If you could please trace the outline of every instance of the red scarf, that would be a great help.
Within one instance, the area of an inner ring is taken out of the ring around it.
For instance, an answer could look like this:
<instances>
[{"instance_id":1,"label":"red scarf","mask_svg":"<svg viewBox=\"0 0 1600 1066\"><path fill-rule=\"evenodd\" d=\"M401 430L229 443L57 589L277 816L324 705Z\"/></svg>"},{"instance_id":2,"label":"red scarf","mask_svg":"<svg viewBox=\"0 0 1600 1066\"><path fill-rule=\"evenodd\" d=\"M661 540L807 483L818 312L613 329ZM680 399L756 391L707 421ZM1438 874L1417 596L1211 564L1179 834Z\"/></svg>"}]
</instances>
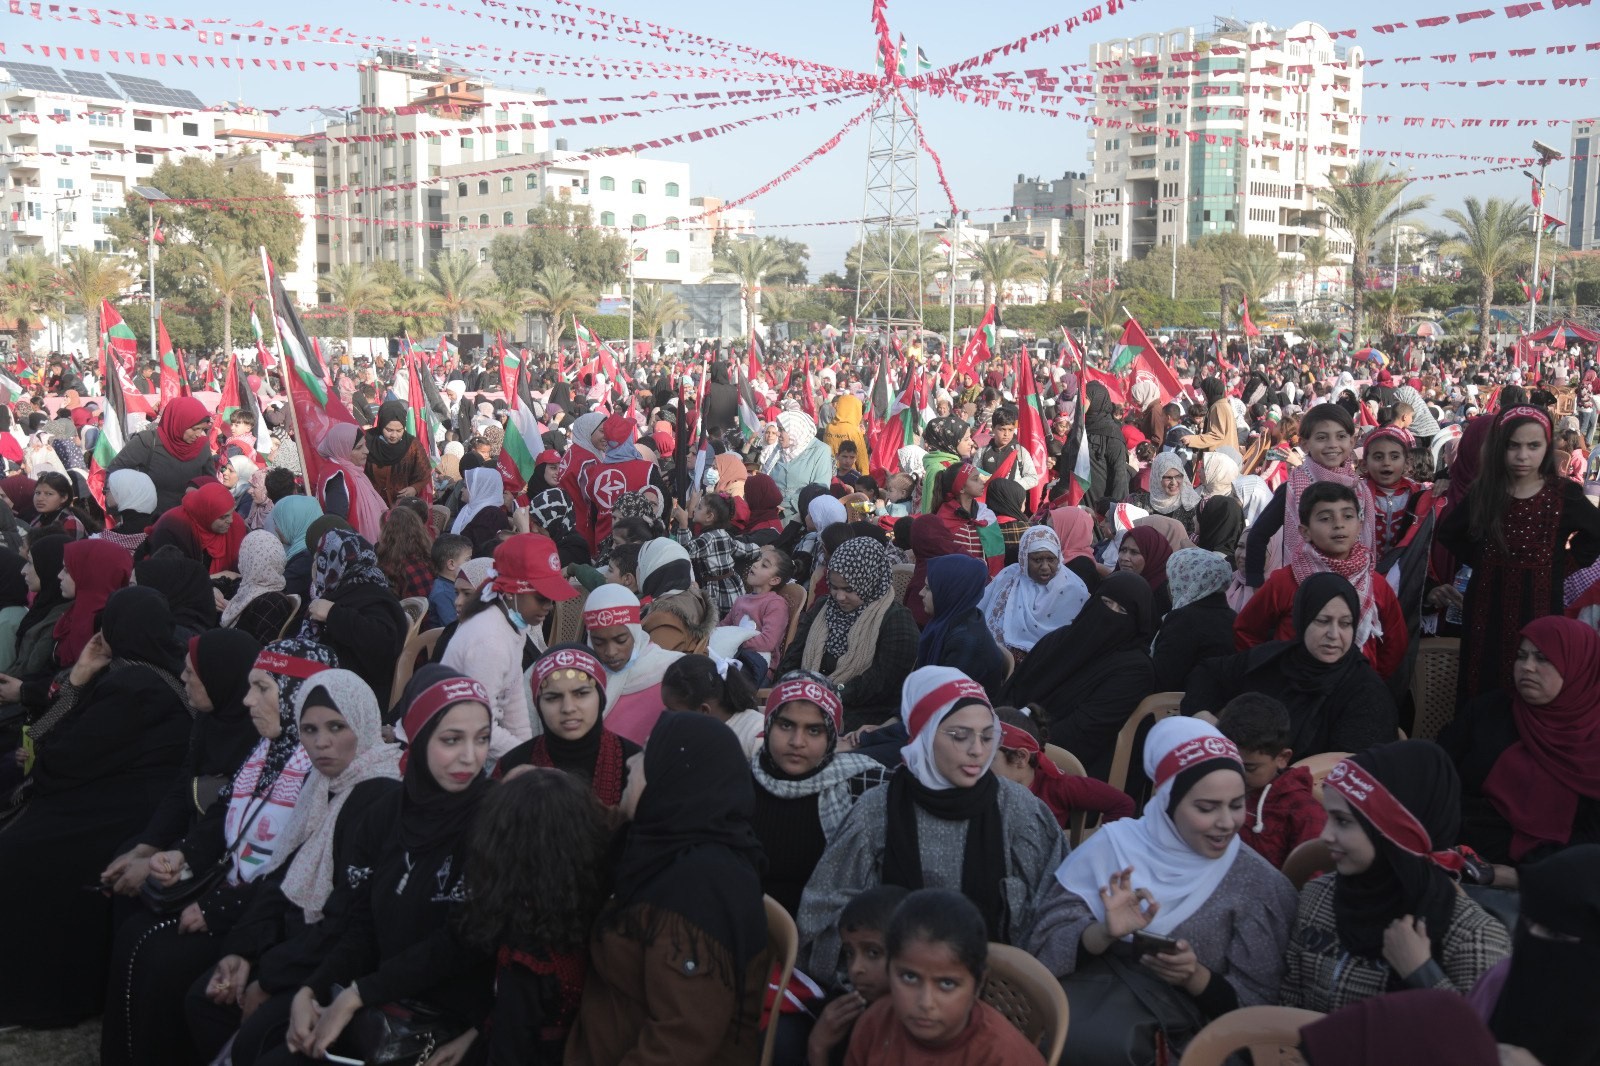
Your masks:
<instances>
[{"instance_id":1,"label":"red scarf","mask_svg":"<svg viewBox=\"0 0 1600 1066\"><path fill-rule=\"evenodd\" d=\"M623 790L625 762L620 738L608 730L603 729L592 777L592 791L601 804L609 808L619 805ZM548 752L545 735L541 734L534 741L529 754L530 765L543 768L553 768L554 764Z\"/></svg>"},{"instance_id":2,"label":"red scarf","mask_svg":"<svg viewBox=\"0 0 1600 1066\"><path fill-rule=\"evenodd\" d=\"M246 534L243 520L236 515L225 533L216 533L211 527L213 522L233 512L235 502L231 492L219 482L213 481L183 496L181 510L189 524L198 544L207 555L210 574L236 569L239 547Z\"/></svg>"},{"instance_id":3,"label":"red scarf","mask_svg":"<svg viewBox=\"0 0 1600 1066\"><path fill-rule=\"evenodd\" d=\"M1370 552L1375 550L1374 506L1368 482L1358 474L1353 462L1349 460L1337 470L1331 470L1309 458L1289 470L1286 481L1282 535L1283 558L1293 560L1304 543L1299 533L1298 519L1300 495L1312 484L1321 481L1330 481L1349 486L1356 494L1361 521L1360 544Z\"/></svg>"},{"instance_id":4,"label":"red scarf","mask_svg":"<svg viewBox=\"0 0 1600 1066\"><path fill-rule=\"evenodd\" d=\"M211 414L200 401L192 397L180 396L169 400L162 410L158 422L157 435L164 449L181 463L186 463L198 457L206 450L208 442L204 434L192 442L185 442L183 433L210 418Z\"/></svg>"},{"instance_id":5,"label":"red scarf","mask_svg":"<svg viewBox=\"0 0 1600 1066\"><path fill-rule=\"evenodd\" d=\"M1313 573L1330 572L1345 578L1356 590L1360 603L1360 618L1356 620L1355 648L1362 649L1370 639L1384 636L1374 596L1372 558L1365 544L1358 544L1345 559L1334 559L1323 554L1307 541L1292 560L1291 565L1297 586Z\"/></svg>"}]
</instances>

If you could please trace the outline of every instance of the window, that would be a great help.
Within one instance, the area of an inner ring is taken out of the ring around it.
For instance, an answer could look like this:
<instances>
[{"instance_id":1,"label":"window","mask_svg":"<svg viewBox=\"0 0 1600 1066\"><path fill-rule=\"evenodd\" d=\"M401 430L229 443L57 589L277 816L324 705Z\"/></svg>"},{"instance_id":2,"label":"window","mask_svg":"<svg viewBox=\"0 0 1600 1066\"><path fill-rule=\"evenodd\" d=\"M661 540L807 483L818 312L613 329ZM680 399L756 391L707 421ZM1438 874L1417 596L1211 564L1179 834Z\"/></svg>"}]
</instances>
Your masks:
<instances>
[{"instance_id":1,"label":"window","mask_svg":"<svg viewBox=\"0 0 1600 1066\"><path fill-rule=\"evenodd\" d=\"M59 177L56 180L56 186L58 190L71 190L75 187L73 178Z\"/></svg>"},{"instance_id":2,"label":"window","mask_svg":"<svg viewBox=\"0 0 1600 1066\"><path fill-rule=\"evenodd\" d=\"M669 217L666 221L665 228L669 230L679 230L679 219L675 217Z\"/></svg>"},{"instance_id":3,"label":"window","mask_svg":"<svg viewBox=\"0 0 1600 1066\"><path fill-rule=\"evenodd\" d=\"M667 250L665 260L669 264L676 264L680 263L680 253L676 250Z\"/></svg>"},{"instance_id":4,"label":"window","mask_svg":"<svg viewBox=\"0 0 1600 1066\"><path fill-rule=\"evenodd\" d=\"M601 212L600 219L600 225L605 226L612 227L616 225L614 212Z\"/></svg>"},{"instance_id":5,"label":"window","mask_svg":"<svg viewBox=\"0 0 1600 1066\"><path fill-rule=\"evenodd\" d=\"M496 149L497 155L505 155L510 154L509 140L500 139L496 141Z\"/></svg>"},{"instance_id":6,"label":"window","mask_svg":"<svg viewBox=\"0 0 1600 1066\"><path fill-rule=\"evenodd\" d=\"M152 132L153 129L152 122L149 118L135 118L134 123L134 130L141 132Z\"/></svg>"},{"instance_id":7,"label":"window","mask_svg":"<svg viewBox=\"0 0 1600 1066\"><path fill-rule=\"evenodd\" d=\"M603 175L600 179L599 191L615 191L615 181L613 177Z\"/></svg>"},{"instance_id":8,"label":"window","mask_svg":"<svg viewBox=\"0 0 1600 1066\"><path fill-rule=\"evenodd\" d=\"M513 178L509 176L504 176L501 180L501 189L502 193L509 193L513 191L514 187L513 182Z\"/></svg>"},{"instance_id":9,"label":"window","mask_svg":"<svg viewBox=\"0 0 1600 1066\"><path fill-rule=\"evenodd\" d=\"M120 125L116 115L105 112L91 110L87 116L88 125L102 127L114 127Z\"/></svg>"},{"instance_id":10,"label":"window","mask_svg":"<svg viewBox=\"0 0 1600 1066\"><path fill-rule=\"evenodd\" d=\"M97 239L93 241L93 248L95 252L102 253L113 253L116 249L113 241L109 239Z\"/></svg>"},{"instance_id":11,"label":"window","mask_svg":"<svg viewBox=\"0 0 1600 1066\"><path fill-rule=\"evenodd\" d=\"M487 247L482 247L478 249L478 261L480 264L487 263L489 254Z\"/></svg>"},{"instance_id":12,"label":"window","mask_svg":"<svg viewBox=\"0 0 1600 1066\"><path fill-rule=\"evenodd\" d=\"M646 190L645 183L642 179L634 179L631 184L633 194L644 194Z\"/></svg>"},{"instance_id":13,"label":"window","mask_svg":"<svg viewBox=\"0 0 1600 1066\"><path fill-rule=\"evenodd\" d=\"M465 230L468 225L468 217L464 215L458 216L457 225L457 230Z\"/></svg>"},{"instance_id":14,"label":"window","mask_svg":"<svg viewBox=\"0 0 1600 1066\"><path fill-rule=\"evenodd\" d=\"M109 218L117 213L119 209L111 207L95 206L92 210L92 219L95 224L102 224Z\"/></svg>"},{"instance_id":15,"label":"window","mask_svg":"<svg viewBox=\"0 0 1600 1066\"><path fill-rule=\"evenodd\" d=\"M429 135L427 138L427 142L430 146L437 147L441 145L442 141L441 137L438 135Z\"/></svg>"},{"instance_id":16,"label":"window","mask_svg":"<svg viewBox=\"0 0 1600 1066\"><path fill-rule=\"evenodd\" d=\"M538 186L537 174L530 173L526 175L525 184L526 190L536 190Z\"/></svg>"},{"instance_id":17,"label":"window","mask_svg":"<svg viewBox=\"0 0 1600 1066\"><path fill-rule=\"evenodd\" d=\"M148 152L135 152L135 162L141 164L152 165L154 162L153 154Z\"/></svg>"},{"instance_id":18,"label":"window","mask_svg":"<svg viewBox=\"0 0 1600 1066\"><path fill-rule=\"evenodd\" d=\"M536 216L536 209L531 208L526 211L525 218L525 223L532 226L535 222Z\"/></svg>"},{"instance_id":19,"label":"window","mask_svg":"<svg viewBox=\"0 0 1600 1066\"><path fill-rule=\"evenodd\" d=\"M468 194L468 185L464 182L459 182L457 188L457 194L458 198L465 198Z\"/></svg>"},{"instance_id":20,"label":"window","mask_svg":"<svg viewBox=\"0 0 1600 1066\"><path fill-rule=\"evenodd\" d=\"M632 218L632 226L636 228L642 228L647 225L646 216L642 214L635 214Z\"/></svg>"},{"instance_id":21,"label":"window","mask_svg":"<svg viewBox=\"0 0 1600 1066\"><path fill-rule=\"evenodd\" d=\"M665 186L665 195L668 197L678 197L680 194L680 189L678 183L672 182L668 182Z\"/></svg>"},{"instance_id":22,"label":"window","mask_svg":"<svg viewBox=\"0 0 1600 1066\"><path fill-rule=\"evenodd\" d=\"M634 258L634 262L646 262L649 258L649 254L647 249L639 249Z\"/></svg>"},{"instance_id":23,"label":"window","mask_svg":"<svg viewBox=\"0 0 1600 1066\"><path fill-rule=\"evenodd\" d=\"M488 195L489 191L489 182L485 179L483 179L478 182L478 195Z\"/></svg>"},{"instance_id":24,"label":"window","mask_svg":"<svg viewBox=\"0 0 1600 1066\"><path fill-rule=\"evenodd\" d=\"M504 211L502 218L502 224L506 226L510 226L514 224L514 213L511 211Z\"/></svg>"},{"instance_id":25,"label":"window","mask_svg":"<svg viewBox=\"0 0 1600 1066\"><path fill-rule=\"evenodd\" d=\"M473 149L473 138L469 137L460 137L459 147L463 149Z\"/></svg>"},{"instance_id":26,"label":"window","mask_svg":"<svg viewBox=\"0 0 1600 1066\"><path fill-rule=\"evenodd\" d=\"M278 181L282 184L286 186L293 184L293 175L289 173L278 173L276 176Z\"/></svg>"},{"instance_id":27,"label":"window","mask_svg":"<svg viewBox=\"0 0 1600 1066\"><path fill-rule=\"evenodd\" d=\"M487 227L489 224L489 216L487 213L483 213L478 216L478 225L481 227Z\"/></svg>"},{"instance_id":28,"label":"window","mask_svg":"<svg viewBox=\"0 0 1600 1066\"><path fill-rule=\"evenodd\" d=\"M195 137L199 136L199 127L197 123L184 122L181 127L183 136Z\"/></svg>"},{"instance_id":29,"label":"window","mask_svg":"<svg viewBox=\"0 0 1600 1066\"><path fill-rule=\"evenodd\" d=\"M115 183L107 181L96 181L94 187L94 195L104 197L113 197L119 195L120 191Z\"/></svg>"}]
</instances>

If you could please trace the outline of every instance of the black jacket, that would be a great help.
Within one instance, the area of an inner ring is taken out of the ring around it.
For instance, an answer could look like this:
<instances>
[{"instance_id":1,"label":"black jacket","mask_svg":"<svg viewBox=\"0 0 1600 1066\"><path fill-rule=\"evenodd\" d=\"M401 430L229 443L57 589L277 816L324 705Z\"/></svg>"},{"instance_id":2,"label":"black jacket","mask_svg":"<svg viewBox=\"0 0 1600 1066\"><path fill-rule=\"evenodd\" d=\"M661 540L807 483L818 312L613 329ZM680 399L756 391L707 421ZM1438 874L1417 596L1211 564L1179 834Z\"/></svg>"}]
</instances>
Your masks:
<instances>
[{"instance_id":1,"label":"black jacket","mask_svg":"<svg viewBox=\"0 0 1600 1066\"><path fill-rule=\"evenodd\" d=\"M336 652L342 667L359 675L374 691L381 709L387 711L391 702L391 687L395 665L401 654L410 621L390 589L373 584L358 584L337 592L331 598L333 604L320 640Z\"/></svg>"},{"instance_id":2,"label":"black jacket","mask_svg":"<svg viewBox=\"0 0 1600 1066\"><path fill-rule=\"evenodd\" d=\"M1191 671L1204 660L1234 653L1233 626L1236 612L1228 605L1223 591L1219 591L1183 607L1169 612L1161 624L1151 651L1156 691L1164 692L1185 690Z\"/></svg>"},{"instance_id":3,"label":"black jacket","mask_svg":"<svg viewBox=\"0 0 1600 1066\"><path fill-rule=\"evenodd\" d=\"M877 652L872 666L843 685L843 703L846 719L846 730L852 730L862 724L877 724L899 713L901 686L915 665L919 635L917 626L909 610L898 604L888 608L876 639ZM825 606L825 601L803 617L778 669L777 675L801 668L805 645L812 626ZM837 658L825 652L820 665L822 673L827 674L837 665Z\"/></svg>"}]
</instances>

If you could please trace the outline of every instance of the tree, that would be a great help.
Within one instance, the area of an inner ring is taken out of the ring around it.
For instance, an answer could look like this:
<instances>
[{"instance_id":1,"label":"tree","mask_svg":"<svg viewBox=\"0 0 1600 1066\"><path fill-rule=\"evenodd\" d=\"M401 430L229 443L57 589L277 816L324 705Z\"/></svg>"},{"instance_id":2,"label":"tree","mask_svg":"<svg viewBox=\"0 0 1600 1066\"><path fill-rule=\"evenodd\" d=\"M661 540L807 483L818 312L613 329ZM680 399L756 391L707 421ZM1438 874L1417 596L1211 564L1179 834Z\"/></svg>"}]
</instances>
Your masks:
<instances>
[{"instance_id":1,"label":"tree","mask_svg":"<svg viewBox=\"0 0 1600 1066\"><path fill-rule=\"evenodd\" d=\"M43 255L35 253L12 256L0 277L0 325L15 325L17 350L25 360L31 357L34 325L49 308L52 295L53 267Z\"/></svg>"},{"instance_id":2,"label":"tree","mask_svg":"<svg viewBox=\"0 0 1600 1066\"><path fill-rule=\"evenodd\" d=\"M732 241L727 246L723 255L715 257L712 268L715 273L734 279L740 284L747 318L752 327L756 320L757 308L762 286L770 275L791 274L797 269L797 264L788 259L782 246L772 237Z\"/></svg>"},{"instance_id":3,"label":"tree","mask_svg":"<svg viewBox=\"0 0 1600 1066\"><path fill-rule=\"evenodd\" d=\"M110 300L135 284L136 277L124 257L77 247L65 249L61 265L55 269L55 283L62 300L86 316L89 335L97 345L96 333L102 302Z\"/></svg>"},{"instance_id":4,"label":"tree","mask_svg":"<svg viewBox=\"0 0 1600 1066\"><path fill-rule=\"evenodd\" d=\"M572 271L580 284L597 291L625 279L628 241L616 232L594 225L588 207L560 200L550 200L535 208L527 221L527 228L518 233L497 235L489 245L489 261L497 278L518 290L532 289L535 275L550 266L560 266Z\"/></svg>"},{"instance_id":5,"label":"tree","mask_svg":"<svg viewBox=\"0 0 1600 1066\"><path fill-rule=\"evenodd\" d=\"M1326 189L1315 190L1316 199L1328 210L1331 221L1349 236L1352 244L1351 284L1352 292L1352 338L1360 344L1366 268L1376 234L1427 208L1433 202L1430 194L1400 198L1411 181L1398 177L1399 171L1377 160L1362 160L1348 170L1346 180Z\"/></svg>"},{"instance_id":6,"label":"tree","mask_svg":"<svg viewBox=\"0 0 1600 1066\"><path fill-rule=\"evenodd\" d=\"M332 302L344 315L347 352L353 352L357 313L361 310L387 307L386 301L391 295L391 288L382 282L369 266L359 263L334 264L319 280L319 287L330 296Z\"/></svg>"},{"instance_id":7,"label":"tree","mask_svg":"<svg viewBox=\"0 0 1600 1066\"><path fill-rule=\"evenodd\" d=\"M854 313L854 291L863 285L870 290L882 285L891 270L918 273L925 283L928 278L950 272L950 254L947 246L932 237L914 237L880 229L870 232L863 241L852 247L846 257L846 273L837 285L829 279L838 279L838 275L824 275L819 284L846 289L847 315Z\"/></svg>"},{"instance_id":8,"label":"tree","mask_svg":"<svg viewBox=\"0 0 1600 1066\"><path fill-rule=\"evenodd\" d=\"M503 281L497 280L482 291L475 317L476 323L485 334L498 335L514 335L516 327L523 315L522 309L527 294Z\"/></svg>"},{"instance_id":9,"label":"tree","mask_svg":"<svg viewBox=\"0 0 1600 1066\"><path fill-rule=\"evenodd\" d=\"M442 326L435 297L429 288L419 280L400 276L388 286L386 295L382 298L385 309L392 313L388 320L388 330L417 338L430 333ZM353 318L353 311L347 311L347 321Z\"/></svg>"},{"instance_id":10,"label":"tree","mask_svg":"<svg viewBox=\"0 0 1600 1066\"><path fill-rule=\"evenodd\" d=\"M1289 274L1289 266L1265 240L1247 240L1238 257L1228 264L1222 283L1238 288L1241 296L1259 311L1272 291Z\"/></svg>"},{"instance_id":11,"label":"tree","mask_svg":"<svg viewBox=\"0 0 1600 1066\"><path fill-rule=\"evenodd\" d=\"M1302 264L1311 277L1311 290L1314 297L1317 293L1321 269L1331 262L1331 250L1325 235L1315 235L1302 240L1300 247L1300 253Z\"/></svg>"},{"instance_id":12,"label":"tree","mask_svg":"<svg viewBox=\"0 0 1600 1066\"><path fill-rule=\"evenodd\" d=\"M634 311L636 323L642 330L645 337L653 341L661 336L667 325L675 322L688 321L690 317L684 304L675 293L669 293L657 284L645 284L636 287L634 298Z\"/></svg>"},{"instance_id":13,"label":"tree","mask_svg":"<svg viewBox=\"0 0 1600 1066\"><path fill-rule=\"evenodd\" d=\"M1333 323L1322 320L1312 320L1299 323L1295 330L1305 339L1320 348L1325 348L1331 343L1337 332L1337 328Z\"/></svg>"},{"instance_id":14,"label":"tree","mask_svg":"<svg viewBox=\"0 0 1600 1066\"><path fill-rule=\"evenodd\" d=\"M1531 208L1526 204L1494 198L1481 202L1474 196L1465 200L1464 210L1452 208L1442 212L1444 218L1459 228L1457 235L1443 245L1441 252L1461 259L1466 268L1478 275L1479 281L1477 318L1480 325L1477 350L1480 358L1487 358L1491 348L1490 331L1492 323L1491 309L1496 281L1528 259L1532 249Z\"/></svg>"},{"instance_id":15,"label":"tree","mask_svg":"<svg viewBox=\"0 0 1600 1066\"><path fill-rule=\"evenodd\" d=\"M1040 278L1045 284L1045 303L1055 302L1058 294L1063 293L1067 282L1077 272L1071 261L1059 252L1054 252L1046 255L1039 264Z\"/></svg>"},{"instance_id":16,"label":"tree","mask_svg":"<svg viewBox=\"0 0 1600 1066\"><path fill-rule=\"evenodd\" d=\"M1401 319L1418 309L1418 299L1408 288L1376 290L1367 293L1366 301L1374 319L1381 319L1385 333L1391 336L1395 336L1401 333Z\"/></svg>"},{"instance_id":17,"label":"tree","mask_svg":"<svg viewBox=\"0 0 1600 1066\"><path fill-rule=\"evenodd\" d=\"M261 292L263 279L258 257L253 256L237 245L223 244L205 248L200 254L193 268L196 275L219 301L222 312L221 335L224 355L232 352L232 316L235 300Z\"/></svg>"},{"instance_id":18,"label":"tree","mask_svg":"<svg viewBox=\"0 0 1600 1066\"><path fill-rule=\"evenodd\" d=\"M781 269L768 274L766 279L769 283L797 286L806 285L808 276L809 246L802 242L777 237L769 238L794 269ZM720 230L713 241L712 249L714 258L725 256L732 245L742 240L739 236Z\"/></svg>"},{"instance_id":19,"label":"tree","mask_svg":"<svg viewBox=\"0 0 1600 1066\"><path fill-rule=\"evenodd\" d=\"M796 310L801 302L797 291L786 285L770 285L763 289L762 300L762 322L770 328L780 322L791 322L796 320Z\"/></svg>"},{"instance_id":20,"label":"tree","mask_svg":"<svg viewBox=\"0 0 1600 1066\"><path fill-rule=\"evenodd\" d=\"M474 316L482 306L480 285L477 278L478 264L470 252L458 249L443 252L436 256L429 266L424 283L432 293L438 310L442 313L451 333L460 333L462 319Z\"/></svg>"},{"instance_id":21,"label":"tree","mask_svg":"<svg viewBox=\"0 0 1600 1066\"><path fill-rule=\"evenodd\" d=\"M973 279L981 282L983 289L983 301L985 305L1003 303L1006 285L1039 277L1041 272L1040 264L1028 249L1008 239L990 239L969 249L967 258L962 266L970 270Z\"/></svg>"},{"instance_id":22,"label":"tree","mask_svg":"<svg viewBox=\"0 0 1600 1066\"><path fill-rule=\"evenodd\" d=\"M535 275L524 305L526 309L544 318L547 332L547 346L552 352L558 348L568 319L575 313L589 310L594 304L594 296L573 271L564 266L552 265L544 268Z\"/></svg>"}]
</instances>

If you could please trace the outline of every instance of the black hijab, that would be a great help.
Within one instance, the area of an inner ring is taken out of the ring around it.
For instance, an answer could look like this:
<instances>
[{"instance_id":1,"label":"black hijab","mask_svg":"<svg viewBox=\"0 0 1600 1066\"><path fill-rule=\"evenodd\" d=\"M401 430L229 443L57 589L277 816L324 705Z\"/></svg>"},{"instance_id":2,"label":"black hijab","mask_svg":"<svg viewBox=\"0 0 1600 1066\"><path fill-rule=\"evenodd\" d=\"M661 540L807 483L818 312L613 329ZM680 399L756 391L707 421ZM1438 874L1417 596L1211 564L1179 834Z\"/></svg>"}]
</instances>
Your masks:
<instances>
[{"instance_id":1,"label":"black hijab","mask_svg":"<svg viewBox=\"0 0 1600 1066\"><path fill-rule=\"evenodd\" d=\"M481 802L492 784L486 775L480 774L461 792L449 792L441 786L430 771L425 754L428 743L447 712L462 700L442 705L418 727L407 721L407 729L416 735L407 735L407 757L404 764L399 835L408 853L423 853L462 842ZM428 664L416 671L403 692L395 711L403 721L419 697L428 689L441 682L466 678L462 673L441 664ZM491 721L489 709L485 706L485 722Z\"/></svg>"},{"instance_id":2,"label":"black hijab","mask_svg":"<svg viewBox=\"0 0 1600 1066\"><path fill-rule=\"evenodd\" d=\"M1347 952L1372 959L1383 958L1383 932L1395 919L1408 915L1425 919L1434 958L1438 960L1451 925L1457 894L1455 881L1439 866L1388 841L1354 806L1355 818L1376 848L1372 864L1360 874L1335 878L1333 903L1338 939ZM1351 760L1382 784L1425 829L1436 852L1455 845L1460 827L1460 779L1445 750L1429 740L1409 740L1380 745L1351 756ZM1391 985L1398 988L1398 978L1391 975Z\"/></svg>"},{"instance_id":3,"label":"black hijab","mask_svg":"<svg viewBox=\"0 0 1600 1066\"><path fill-rule=\"evenodd\" d=\"M732 732L718 720L701 714L666 712L651 731L644 755L645 788L640 796L616 871L615 905L604 921L623 935L649 946L674 915L727 952L734 972L719 974L723 983L742 995L744 971L766 945L766 925L760 876L766 859L750 822L756 805L749 764ZM713 955L688 946L702 965L717 965Z\"/></svg>"},{"instance_id":4,"label":"black hijab","mask_svg":"<svg viewBox=\"0 0 1600 1066\"><path fill-rule=\"evenodd\" d=\"M1044 636L1008 681L1002 699L1018 707L1034 701L1049 702L1058 691L1071 688L1076 678L1107 657L1134 648L1147 651L1154 631L1152 593L1149 583L1140 575L1120 570L1102 580L1072 623ZM1122 612L1114 611L1101 597L1109 598L1123 608Z\"/></svg>"},{"instance_id":5,"label":"black hijab","mask_svg":"<svg viewBox=\"0 0 1600 1066\"><path fill-rule=\"evenodd\" d=\"M1600 1000L1600 904L1594 888L1600 884L1600 844L1572 846L1519 870L1520 911L1507 978L1488 1022L1497 1041L1527 1049L1545 1066L1595 1066L1600 1063L1600 1025L1595 1024L1594 1007ZM1573 941L1533 935L1529 923L1537 923L1550 932Z\"/></svg>"},{"instance_id":6,"label":"black hijab","mask_svg":"<svg viewBox=\"0 0 1600 1066\"><path fill-rule=\"evenodd\" d=\"M1121 431L1109 393L1104 384L1093 380L1086 386L1085 393L1089 407L1084 423L1084 429L1087 434L1105 437L1115 436L1121 438Z\"/></svg>"},{"instance_id":7,"label":"black hijab","mask_svg":"<svg viewBox=\"0 0 1600 1066\"><path fill-rule=\"evenodd\" d=\"M415 436L409 432L404 433L398 443L390 444L383 435L383 429L390 421L399 421L404 427L408 414L407 404L398 400L391 400L380 404L376 426L366 432L369 456L368 463L374 467L387 468L399 463L410 452Z\"/></svg>"},{"instance_id":8,"label":"black hijab","mask_svg":"<svg viewBox=\"0 0 1600 1066\"><path fill-rule=\"evenodd\" d=\"M17 628L18 645L29 630L44 621L53 609L69 602L62 594L59 577L64 565L64 550L68 541L64 535L52 535L37 539L30 551L30 556L39 584L39 590Z\"/></svg>"},{"instance_id":9,"label":"black hijab","mask_svg":"<svg viewBox=\"0 0 1600 1066\"><path fill-rule=\"evenodd\" d=\"M1198 514L1198 533L1196 543L1198 547L1221 554L1231 562L1245 529L1245 516L1241 505L1232 495L1214 495L1203 502Z\"/></svg>"},{"instance_id":10,"label":"black hijab","mask_svg":"<svg viewBox=\"0 0 1600 1066\"><path fill-rule=\"evenodd\" d=\"M0 609L28 605L28 592L26 581L21 572L26 562L20 554L8 548L0 548Z\"/></svg>"},{"instance_id":11,"label":"black hijab","mask_svg":"<svg viewBox=\"0 0 1600 1066\"><path fill-rule=\"evenodd\" d=\"M256 745L259 735L244 704L249 688L249 676L261 646L253 636L235 629L214 629L190 640L189 659L213 707L210 713L196 714L191 732L189 764L194 775L233 775Z\"/></svg>"},{"instance_id":12,"label":"black hijab","mask_svg":"<svg viewBox=\"0 0 1600 1066\"><path fill-rule=\"evenodd\" d=\"M1356 620L1360 615L1359 597L1350 582L1338 574L1319 572L1308 576L1300 585L1293 600L1292 615L1296 633L1293 639L1262 644L1249 653L1248 668L1251 672L1274 664L1285 681L1285 690L1275 695L1289 707L1293 721L1291 738L1295 751L1315 752L1325 750L1317 739L1327 734L1325 706L1329 698L1346 687L1353 673L1358 672L1366 662L1361 649L1353 639L1344 657L1333 663L1323 663L1306 648L1304 640L1310 625L1325 606L1336 598L1343 600Z\"/></svg>"},{"instance_id":13,"label":"black hijab","mask_svg":"<svg viewBox=\"0 0 1600 1066\"><path fill-rule=\"evenodd\" d=\"M101 616L101 631L115 658L149 664L176 677L183 669L184 649L173 636L174 620L165 595L155 589L141 584L120 589L111 595Z\"/></svg>"},{"instance_id":14,"label":"black hijab","mask_svg":"<svg viewBox=\"0 0 1600 1066\"><path fill-rule=\"evenodd\" d=\"M205 566L175 549L164 548L134 566L134 580L137 585L157 590L164 595L173 625L198 632L217 627L218 617L210 576Z\"/></svg>"},{"instance_id":15,"label":"black hijab","mask_svg":"<svg viewBox=\"0 0 1600 1066\"><path fill-rule=\"evenodd\" d=\"M136 561L146 559L165 549L171 548L172 552L199 563L209 563L209 559L193 533L193 528L181 506L166 511L150 525L145 539L135 553Z\"/></svg>"},{"instance_id":16,"label":"black hijab","mask_svg":"<svg viewBox=\"0 0 1600 1066\"><path fill-rule=\"evenodd\" d=\"M987 486L985 499L989 507L1000 518L1006 518L1025 523L1029 517L1026 513L1027 503L1027 493L1019 483L1006 478L999 478L990 480Z\"/></svg>"}]
</instances>

